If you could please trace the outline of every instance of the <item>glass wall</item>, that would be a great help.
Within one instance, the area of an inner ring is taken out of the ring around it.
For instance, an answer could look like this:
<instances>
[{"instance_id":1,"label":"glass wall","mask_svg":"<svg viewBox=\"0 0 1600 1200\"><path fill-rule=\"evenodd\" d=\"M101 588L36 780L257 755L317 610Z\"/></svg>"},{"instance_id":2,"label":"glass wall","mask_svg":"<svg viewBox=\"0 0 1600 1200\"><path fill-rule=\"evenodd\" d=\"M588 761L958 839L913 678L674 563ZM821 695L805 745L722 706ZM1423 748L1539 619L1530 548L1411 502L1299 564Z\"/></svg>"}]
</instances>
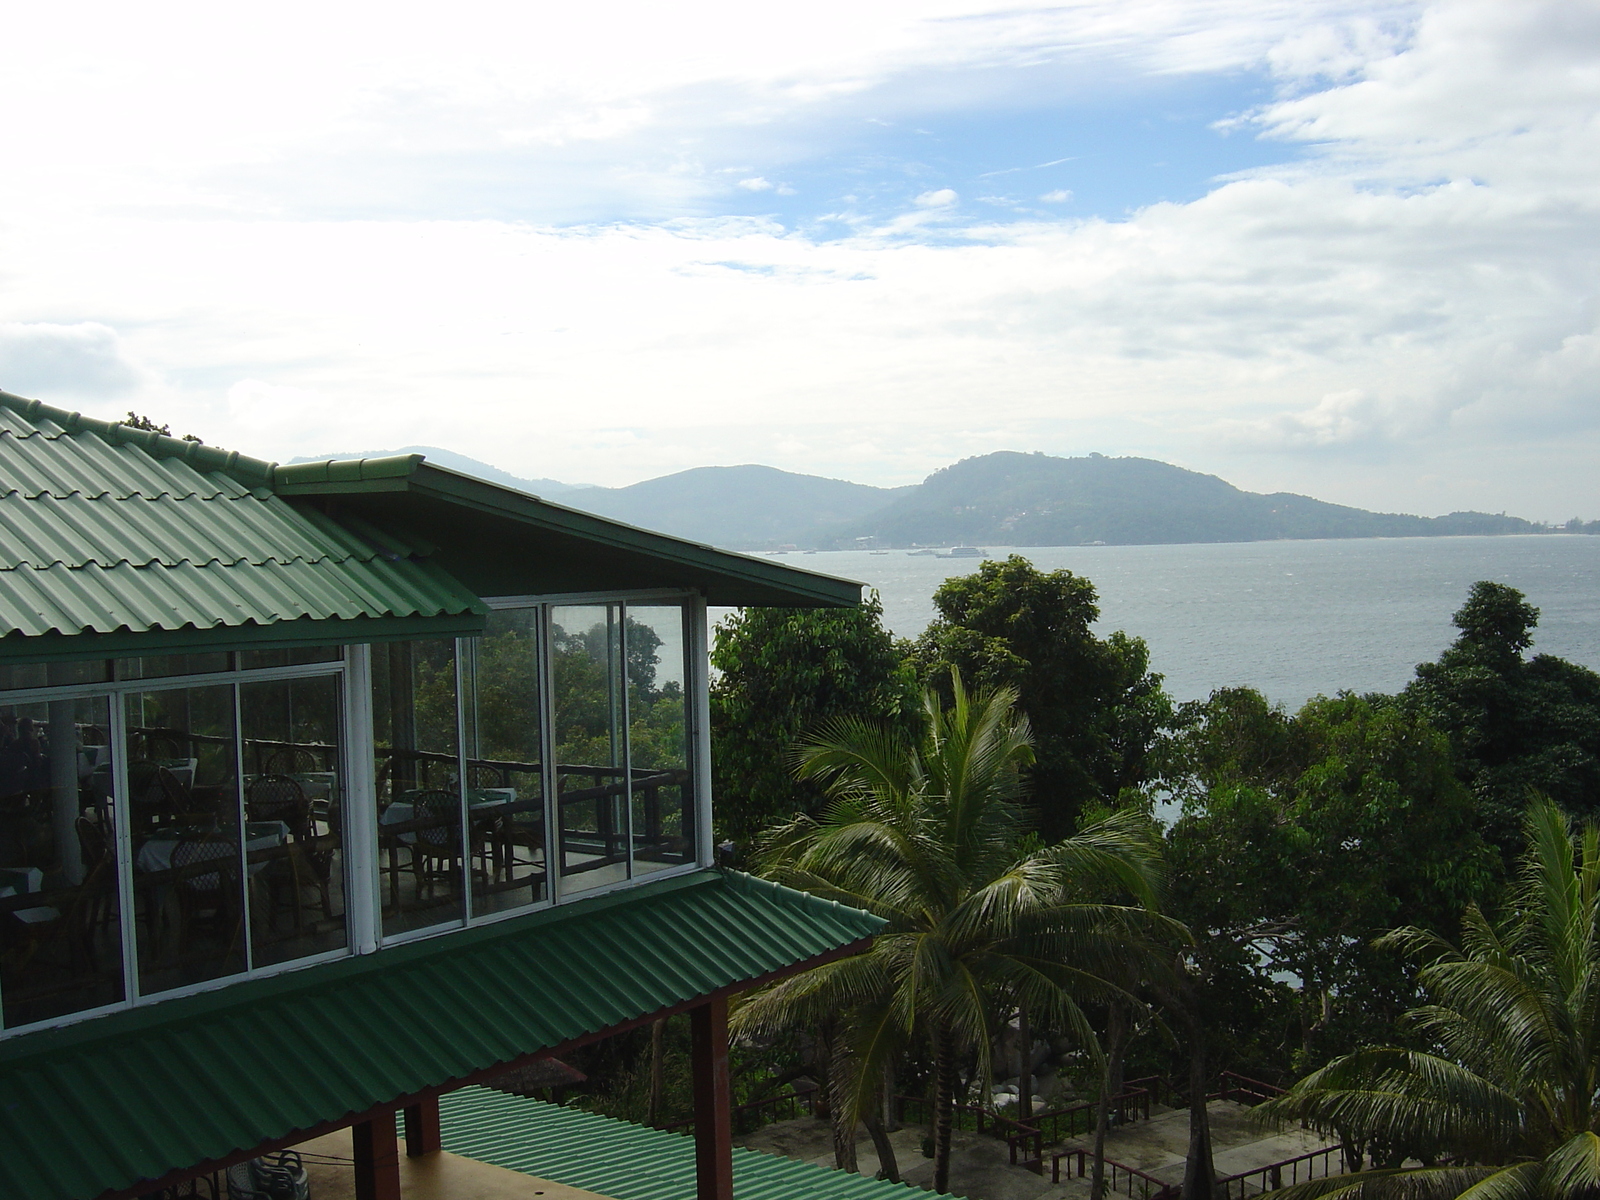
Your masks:
<instances>
[{"instance_id":1,"label":"glass wall","mask_svg":"<svg viewBox=\"0 0 1600 1200\"><path fill-rule=\"evenodd\" d=\"M629 812L625 743L627 693L622 683L623 645L621 605L558 606L551 610L551 712L559 870L564 895L628 878Z\"/></svg>"},{"instance_id":2,"label":"glass wall","mask_svg":"<svg viewBox=\"0 0 1600 1200\"><path fill-rule=\"evenodd\" d=\"M341 677L324 675L240 684L239 692L244 774L245 858L251 916L252 966L261 966L342 949L346 946L344 883L341 699Z\"/></svg>"},{"instance_id":3,"label":"glass wall","mask_svg":"<svg viewBox=\"0 0 1600 1200\"><path fill-rule=\"evenodd\" d=\"M108 701L103 697L0 705L0 998L5 1026L19 1025L119 1002L125 998L119 894L114 845L111 787L113 765L108 736Z\"/></svg>"},{"instance_id":4,"label":"glass wall","mask_svg":"<svg viewBox=\"0 0 1600 1200\"><path fill-rule=\"evenodd\" d=\"M484 636L463 641L462 678L469 836L480 849L483 869L472 877L472 916L504 912L546 900L548 892L541 700L541 608L491 612Z\"/></svg>"},{"instance_id":5,"label":"glass wall","mask_svg":"<svg viewBox=\"0 0 1600 1200\"><path fill-rule=\"evenodd\" d=\"M703 641L691 632L704 611L692 602L608 600L568 605L531 602L492 611L482 636L371 645L370 692L347 696L343 650L209 651L81 663L0 665L0 1025L10 1028L350 952L352 911L383 940L457 927L695 863L698 783L695 690ZM346 754L372 755L371 791L350 793ZM369 701L372 744L346 747L345 719L366 725Z\"/></svg>"},{"instance_id":6,"label":"glass wall","mask_svg":"<svg viewBox=\"0 0 1600 1200\"><path fill-rule=\"evenodd\" d=\"M371 654L374 760L382 931L386 936L461 922L465 917L464 873L468 863L480 860L465 836L458 731L456 641L442 639L373 645Z\"/></svg>"},{"instance_id":7,"label":"glass wall","mask_svg":"<svg viewBox=\"0 0 1600 1200\"><path fill-rule=\"evenodd\" d=\"M127 803L123 814L132 854L139 991L147 995L247 970L244 844L239 799L234 686L220 685L130 692L124 697L127 753Z\"/></svg>"},{"instance_id":8,"label":"glass wall","mask_svg":"<svg viewBox=\"0 0 1600 1200\"><path fill-rule=\"evenodd\" d=\"M632 865L634 876L694 861L694 787L687 733L692 726L687 707L686 615L682 606L628 606L624 631L626 647L629 758L632 798Z\"/></svg>"}]
</instances>

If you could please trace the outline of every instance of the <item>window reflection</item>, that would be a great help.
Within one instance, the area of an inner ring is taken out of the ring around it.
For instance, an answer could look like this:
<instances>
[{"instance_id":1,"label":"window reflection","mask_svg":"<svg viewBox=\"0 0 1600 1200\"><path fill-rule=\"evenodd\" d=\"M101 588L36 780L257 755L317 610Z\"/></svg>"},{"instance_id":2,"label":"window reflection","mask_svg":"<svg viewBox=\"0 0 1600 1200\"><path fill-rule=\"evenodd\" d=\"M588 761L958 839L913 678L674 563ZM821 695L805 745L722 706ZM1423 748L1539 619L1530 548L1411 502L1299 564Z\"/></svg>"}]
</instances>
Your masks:
<instances>
[{"instance_id":1,"label":"window reflection","mask_svg":"<svg viewBox=\"0 0 1600 1200\"><path fill-rule=\"evenodd\" d=\"M677 606L629 606L625 626L632 805L632 840L634 875L690 862L694 856L693 793L688 742L684 609Z\"/></svg>"},{"instance_id":2,"label":"window reflection","mask_svg":"<svg viewBox=\"0 0 1600 1200\"><path fill-rule=\"evenodd\" d=\"M483 869L473 877L472 910L474 916L507 911L546 899L545 828L539 685L539 609L492 612L483 637L464 642L463 679L468 829Z\"/></svg>"},{"instance_id":3,"label":"window reflection","mask_svg":"<svg viewBox=\"0 0 1600 1200\"><path fill-rule=\"evenodd\" d=\"M111 748L107 743L108 701L102 698L0 706L0 991L4 1025L14 1026L118 1002L125 996L111 802Z\"/></svg>"},{"instance_id":4,"label":"window reflection","mask_svg":"<svg viewBox=\"0 0 1600 1200\"><path fill-rule=\"evenodd\" d=\"M621 683L623 651L619 605L565 606L551 610L552 727L556 777L560 867L563 891L567 894L627 878L628 867L628 791L623 743L625 694Z\"/></svg>"},{"instance_id":5,"label":"window reflection","mask_svg":"<svg viewBox=\"0 0 1600 1200\"><path fill-rule=\"evenodd\" d=\"M246 868L250 883L252 964L257 967L341 949L346 945L340 734L340 681L336 675L241 684L240 711L245 766Z\"/></svg>"},{"instance_id":6,"label":"window reflection","mask_svg":"<svg viewBox=\"0 0 1600 1200\"><path fill-rule=\"evenodd\" d=\"M126 814L133 857L136 941L140 992L149 994L241 972L247 968L245 870L246 842L261 835L242 828L232 684L128 693L125 702L129 760Z\"/></svg>"},{"instance_id":7,"label":"window reflection","mask_svg":"<svg viewBox=\"0 0 1600 1200\"><path fill-rule=\"evenodd\" d=\"M381 644L372 646L372 678L379 863L383 931L386 936L461 921L465 915L463 876L468 860L483 870L482 858L464 837L457 729L455 643L453 639Z\"/></svg>"}]
</instances>

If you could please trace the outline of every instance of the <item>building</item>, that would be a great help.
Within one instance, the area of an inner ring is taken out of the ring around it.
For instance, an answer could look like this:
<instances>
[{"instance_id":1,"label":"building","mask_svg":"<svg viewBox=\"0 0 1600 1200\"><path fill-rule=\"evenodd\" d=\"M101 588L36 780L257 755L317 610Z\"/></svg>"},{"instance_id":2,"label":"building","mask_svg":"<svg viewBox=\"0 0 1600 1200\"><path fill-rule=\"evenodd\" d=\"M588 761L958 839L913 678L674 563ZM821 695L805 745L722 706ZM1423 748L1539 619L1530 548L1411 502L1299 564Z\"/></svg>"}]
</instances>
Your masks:
<instances>
[{"instance_id":1,"label":"building","mask_svg":"<svg viewBox=\"0 0 1600 1200\"><path fill-rule=\"evenodd\" d=\"M668 1013L690 1012L695 1038L697 1196L731 1196L725 1020L729 993L865 947L877 919L715 867L709 827L706 605L844 606L859 603L860 586L624 526L406 457L282 466L0 395L0 1060L0 1194L11 1200L104 1200L140 1196L312 1136L352 1127L361 1195L386 1200L398 1195L397 1111L411 1154L438 1147L440 1095Z\"/></svg>"}]
</instances>

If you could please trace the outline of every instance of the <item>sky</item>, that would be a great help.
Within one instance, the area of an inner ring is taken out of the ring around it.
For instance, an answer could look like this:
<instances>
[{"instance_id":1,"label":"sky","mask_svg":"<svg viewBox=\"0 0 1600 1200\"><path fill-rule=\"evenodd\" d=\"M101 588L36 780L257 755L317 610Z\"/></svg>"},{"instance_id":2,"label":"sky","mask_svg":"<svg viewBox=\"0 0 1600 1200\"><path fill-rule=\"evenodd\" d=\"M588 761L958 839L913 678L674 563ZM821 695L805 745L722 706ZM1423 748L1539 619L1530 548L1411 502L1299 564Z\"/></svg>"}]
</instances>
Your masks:
<instances>
[{"instance_id":1,"label":"sky","mask_svg":"<svg viewBox=\"0 0 1600 1200\"><path fill-rule=\"evenodd\" d=\"M1470 508L1548 520L1600 516L1600 0L1470 0L1385 4L1347 0L1010 0L616 3L75 4L1 8L0 388L106 418L137 410L210 442L269 459L418 444L443 446L523 476L616 486L696 466L753 462L884 486L907 484L959 459L1002 449L1158 457L1260 491L1290 490L1368 508L1434 514Z\"/></svg>"}]
</instances>

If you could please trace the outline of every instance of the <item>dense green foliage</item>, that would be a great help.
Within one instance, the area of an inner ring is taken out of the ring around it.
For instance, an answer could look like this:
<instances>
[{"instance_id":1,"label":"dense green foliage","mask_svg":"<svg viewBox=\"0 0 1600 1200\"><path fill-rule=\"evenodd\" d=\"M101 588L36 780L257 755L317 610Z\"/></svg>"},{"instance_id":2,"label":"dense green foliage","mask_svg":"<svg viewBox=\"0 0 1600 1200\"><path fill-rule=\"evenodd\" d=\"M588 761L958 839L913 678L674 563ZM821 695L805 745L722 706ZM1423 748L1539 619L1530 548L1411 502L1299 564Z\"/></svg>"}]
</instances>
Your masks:
<instances>
[{"instance_id":1,"label":"dense green foliage","mask_svg":"<svg viewBox=\"0 0 1600 1200\"><path fill-rule=\"evenodd\" d=\"M890 923L869 952L786 979L749 1000L737 1013L737 1027L762 1034L849 1013L858 1083L848 1111L852 1117L873 1106L885 1069L919 1037L930 1047L933 1066L934 1191L947 1191L957 1059L974 1054L980 1076L988 1078L991 1041L1002 1013L1021 1003L1049 1028L1069 1030L1091 1048L1096 1035L1078 1002L1118 992L1113 983L1136 940L1152 933L1175 937L1181 933L1150 912L1159 873L1158 840L1141 816L1126 812L1072 839L1043 847L1027 834L1022 768L1031 757L1028 723L1013 711L1015 693L1005 688L968 695L956 675L948 708L931 689L925 696L922 729L912 738L896 725L841 717L804 751L801 774L824 783L831 802L822 818L802 816L771 834L764 848L762 868L770 878L878 914Z\"/></svg>"},{"instance_id":2,"label":"dense green foliage","mask_svg":"<svg viewBox=\"0 0 1600 1200\"><path fill-rule=\"evenodd\" d=\"M1280 1072L1292 1063L1303 1069L1367 1037L1382 1036L1410 1000L1411 982L1394 956L1374 948L1371 940L1403 919L1446 932L1463 906L1484 894L1495 880L1497 857L1476 832L1472 796L1453 773L1448 740L1418 715L1394 703L1351 696L1314 699L1293 716L1272 707L1253 689L1230 689L1181 708L1176 729L1163 749L1164 783L1183 810L1167 837L1174 878L1173 910L1219 958L1219 986L1233 987L1241 972L1270 989L1273 974L1299 979L1293 1018L1278 1030L1282 1044L1250 1046L1252 1068ZM1246 1013L1245 1040L1260 1033Z\"/></svg>"},{"instance_id":3,"label":"dense green foliage","mask_svg":"<svg viewBox=\"0 0 1600 1200\"><path fill-rule=\"evenodd\" d=\"M714 808L717 839L732 839L742 857L762 832L791 819L796 813L821 811L822 791L816 784L794 779L792 749L827 721L841 717L904 719L915 709L915 680L894 640L881 623L881 607L874 596L857 609L745 609L718 623L711 662L718 675L710 691Z\"/></svg>"},{"instance_id":4,"label":"dense green foliage","mask_svg":"<svg viewBox=\"0 0 1600 1200\"><path fill-rule=\"evenodd\" d=\"M1461 634L1436 663L1421 664L1404 698L1452 739L1459 769L1476 795L1485 834L1509 856L1517 851L1520 821L1530 790L1545 793L1574 815L1600 816L1600 673L1542 653L1527 659L1539 613L1515 588L1485 580L1473 585L1468 601L1453 619Z\"/></svg>"},{"instance_id":5,"label":"dense green foliage","mask_svg":"<svg viewBox=\"0 0 1600 1200\"><path fill-rule=\"evenodd\" d=\"M1048 841L1069 835L1087 806L1104 812L1123 790L1145 781L1148 753L1171 710L1159 676L1149 672L1146 643L1117 631L1102 640L1091 629L1099 614L1093 583L1064 569L1042 574L1020 555L1002 561L987 560L975 574L947 580L933 596L939 615L915 644L915 657L924 677L935 683L948 679L951 666L976 685L1015 687L1034 731L1036 760L1031 770L1031 796L1038 832Z\"/></svg>"},{"instance_id":6,"label":"dense green foliage","mask_svg":"<svg viewBox=\"0 0 1600 1200\"><path fill-rule=\"evenodd\" d=\"M1600 884L1600 830L1590 823L1574 838L1568 820L1554 804L1541 800L1526 818L1527 857L1504 914L1497 922L1472 905L1463 917L1459 948L1425 928L1401 927L1383 941L1423 963L1418 981L1430 1001L1407 1014L1408 1023L1428 1048L1371 1047L1343 1056L1302 1080L1289 1095L1266 1107L1273 1116L1306 1121L1366 1150L1375 1169L1318 1187L1320 1194L1427 1199L1463 1195L1499 1198L1589 1197L1600 1192ZM1405 1159L1424 1165L1404 1170Z\"/></svg>"}]
</instances>

